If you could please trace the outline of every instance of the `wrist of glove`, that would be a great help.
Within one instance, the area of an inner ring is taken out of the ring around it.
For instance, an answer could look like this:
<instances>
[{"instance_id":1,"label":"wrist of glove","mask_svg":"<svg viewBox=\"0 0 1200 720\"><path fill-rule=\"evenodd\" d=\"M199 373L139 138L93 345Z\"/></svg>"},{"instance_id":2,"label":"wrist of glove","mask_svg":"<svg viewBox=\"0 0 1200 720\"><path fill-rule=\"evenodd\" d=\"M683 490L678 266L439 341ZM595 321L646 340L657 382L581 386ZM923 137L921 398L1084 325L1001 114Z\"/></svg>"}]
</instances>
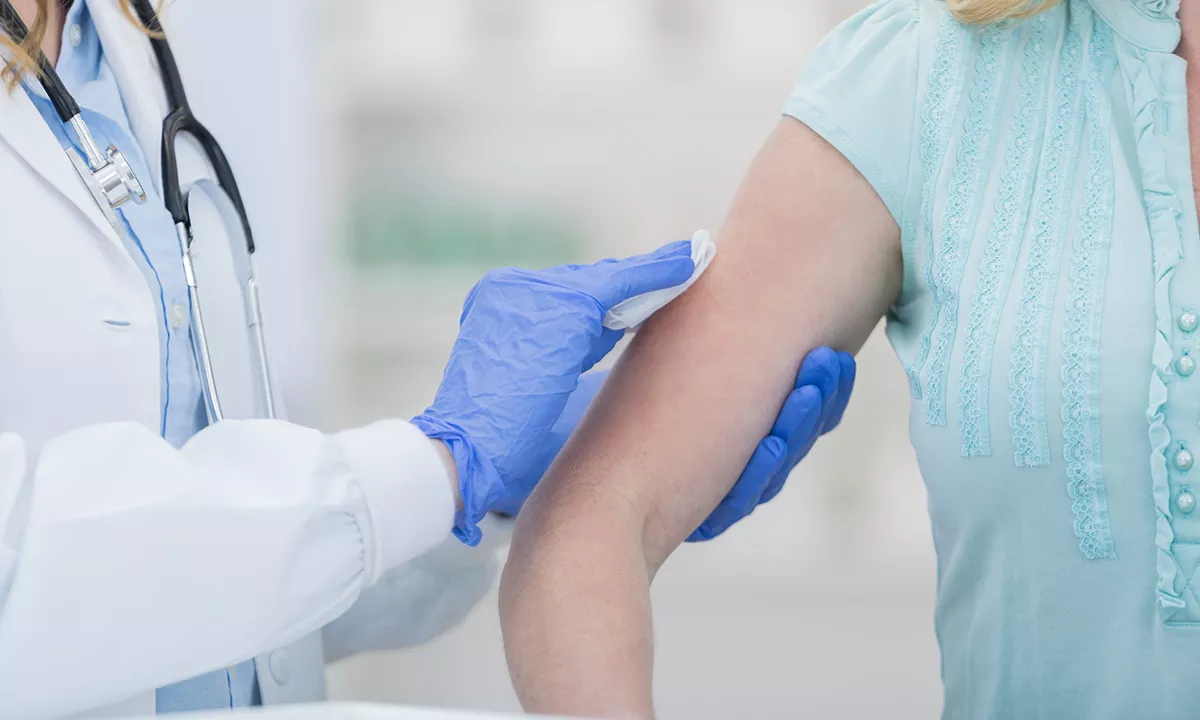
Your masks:
<instances>
[{"instance_id":1,"label":"wrist of glove","mask_svg":"<svg viewBox=\"0 0 1200 720\"><path fill-rule=\"evenodd\" d=\"M491 510L502 503L504 499L500 491L504 485L497 470L490 459L473 444L462 429L451 423L426 413L413 419L412 423L432 439L442 441L450 451L457 469L457 482L463 506L456 512L453 533L464 544L474 547L481 543L482 533L478 526Z\"/></svg>"}]
</instances>

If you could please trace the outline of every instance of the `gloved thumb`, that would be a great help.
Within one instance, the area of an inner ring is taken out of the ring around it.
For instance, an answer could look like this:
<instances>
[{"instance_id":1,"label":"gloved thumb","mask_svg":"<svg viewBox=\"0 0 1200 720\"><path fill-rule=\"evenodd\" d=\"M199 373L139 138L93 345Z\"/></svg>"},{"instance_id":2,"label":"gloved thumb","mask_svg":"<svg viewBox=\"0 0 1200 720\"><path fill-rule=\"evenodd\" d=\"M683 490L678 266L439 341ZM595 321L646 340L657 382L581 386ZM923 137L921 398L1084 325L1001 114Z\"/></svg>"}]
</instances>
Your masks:
<instances>
[{"instance_id":1,"label":"gloved thumb","mask_svg":"<svg viewBox=\"0 0 1200 720\"><path fill-rule=\"evenodd\" d=\"M593 266L604 271L601 286L596 289L595 297L607 310L620 303L640 295L681 285L690 279L695 268L692 258L692 240L685 240L664 245L654 252Z\"/></svg>"}]
</instances>

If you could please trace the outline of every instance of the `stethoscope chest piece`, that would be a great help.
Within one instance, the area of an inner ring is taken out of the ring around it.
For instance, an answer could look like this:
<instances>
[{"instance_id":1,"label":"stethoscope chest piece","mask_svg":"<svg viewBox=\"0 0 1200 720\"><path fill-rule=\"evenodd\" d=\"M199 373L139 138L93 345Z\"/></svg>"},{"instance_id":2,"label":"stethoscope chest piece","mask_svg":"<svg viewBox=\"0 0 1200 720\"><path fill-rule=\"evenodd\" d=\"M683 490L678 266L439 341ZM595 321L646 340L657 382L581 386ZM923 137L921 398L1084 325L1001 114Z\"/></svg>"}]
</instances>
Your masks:
<instances>
[{"instance_id":1,"label":"stethoscope chest piece","mask_svg":"<svg viewBox=\"0 0 1200 720\"><path fill-rule=\"evenodd\" d=\"M116 146L111 145L103 153L80 114L77 110L75 114L67 120L66 124L76 136L85 156L87 171L95 186L99 191L98 202L101 201L114 211L131 200L138 204L144 203L147 197L143 187L124 155ZM67 152L74 154L73 150Z\"/></svg>"},{"instance_id":2,"label":"stethoscope chest piece","mask_svg":"<svg viewBox=\"0 0 1200 720\"><path fill-rule=\"evenodd\" d=\"M147 195L125 157L115 146L111 146L106 153L107 163L98 169L93 169L93 177L110 206L114 209L119 208L131 200L138 204L145 202Z\"/></svg>"}]
</instances>

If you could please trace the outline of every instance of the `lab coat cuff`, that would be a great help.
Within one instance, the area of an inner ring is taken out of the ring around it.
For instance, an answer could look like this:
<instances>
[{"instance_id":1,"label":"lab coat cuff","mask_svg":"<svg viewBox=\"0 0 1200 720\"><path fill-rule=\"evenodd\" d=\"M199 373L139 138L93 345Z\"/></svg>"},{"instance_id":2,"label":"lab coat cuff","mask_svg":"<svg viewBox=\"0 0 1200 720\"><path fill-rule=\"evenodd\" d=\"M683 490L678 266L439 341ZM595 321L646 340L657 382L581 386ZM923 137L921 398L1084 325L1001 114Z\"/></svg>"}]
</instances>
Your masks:
<instances>
[{"instance_id":1,"label":"lab coat cuff","mask_svg":"<svg viewBox=\"0 0 1200 720\"><path fill-rule=\"evenodd\" d=\"M396 419L341 433L338 439L365 495L371 526L368 540L374 550L367 553L369 584L377 582L383 574L434 548L445 540L453 525L455 506L450 477L444 464L426 435L410 423Z\"/></svg>"}]
</instances>

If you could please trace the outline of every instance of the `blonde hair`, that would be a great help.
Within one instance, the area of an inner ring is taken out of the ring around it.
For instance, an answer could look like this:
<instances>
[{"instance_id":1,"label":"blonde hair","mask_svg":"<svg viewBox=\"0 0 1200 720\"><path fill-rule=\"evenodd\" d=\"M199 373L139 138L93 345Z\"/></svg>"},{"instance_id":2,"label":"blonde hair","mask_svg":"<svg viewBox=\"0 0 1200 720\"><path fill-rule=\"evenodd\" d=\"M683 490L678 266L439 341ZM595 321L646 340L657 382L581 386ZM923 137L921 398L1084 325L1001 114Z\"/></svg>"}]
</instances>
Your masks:
<instances>
[{"instance_id":1,"label":"blonde hair","mask_svg":"<svg viewBox=\"0 0 1200 720\"><path fill-rule=\"evenodd\" d=\"M33 22L29 24L29 31L23 42L18 44L5 33L0 32L0 48L9 52L4 68L0 75L0 80L12 90L23 73L39 71L37 60L52 17L52 4L61 0L36 0L36 16ZM119 0L121 10L131 22L149 34L155 34L144 26L138 18L131 4L131 0Z\"/></svg>"},{"instance_id":2,"label":"blonde hair","mask_svg":"<svg viewBox=\"0 0 1200 720\"><path fill-rule=\"evenodd\" d=\"M1059 0L946 0L947 9L958 21L971 25L986 25L1009 20L1018 20L1030 17L1049 9L1057 4Z\"/></svg>"}]
</instances>

